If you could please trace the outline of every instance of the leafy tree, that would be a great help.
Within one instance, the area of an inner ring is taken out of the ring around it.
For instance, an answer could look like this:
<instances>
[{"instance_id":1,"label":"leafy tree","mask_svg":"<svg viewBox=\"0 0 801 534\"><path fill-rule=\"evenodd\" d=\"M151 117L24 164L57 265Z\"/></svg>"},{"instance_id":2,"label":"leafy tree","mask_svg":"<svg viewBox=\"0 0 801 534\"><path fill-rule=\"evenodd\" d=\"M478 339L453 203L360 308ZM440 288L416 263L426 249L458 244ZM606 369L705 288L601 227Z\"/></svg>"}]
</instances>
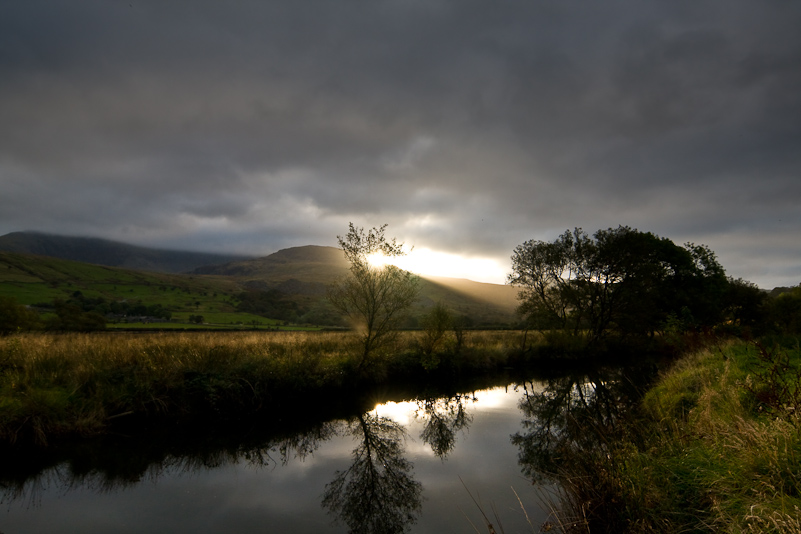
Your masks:
<instances>
[{"instance_id":1,"label":"leafy tree","mask_svg":"<svg viewBox=\"0 0 801 534\"><path fill-rule=\"evenodd\" d=\"M454 317L451 321L451 325L454 336L455 343L454 346L454 354L459 355L465 340L465 330L473 326L473 322L471 318L465 315L461 315Z\"/></svg>"},{"instance_id":2,"label":"leafy tree","mask_svg":"<svg viewBox=\"0 0 801 534\"><path fill-rule=\"evenodd\" d=\"M387 225L370 229L366 234L363 228L356 228L351 222L347 236L336 236L350 266L350 272L347 277L329 287L328 298L333 306L352 321L357 329L362 350L359 368L364 368L373 353L389 344L394 338L398 326L404 318L405 313L417 297L419 289L419 278L411 273L391 265L379 267L370 264L369 257L377 252L391 258L404 255L403 244L398 244L394 238L390 240L383 235Z\"/></svg>"},{"instance_id":3,"label":"leafy tree","mask_svg":"<svg viewBox=\"0 0 801 534\"><path fill-rule=\"evenodd\" d=\"M458 432L466 430L472 422L473 417L466 409L468 403L477 401L474 395L457 394L451 397L445 398L430 397L417 401L418 409L417 415L424 423L420 437L423 442L429 445L436 456L443 459L454 449Z\"/></svg>"},{"instance_id":4,"label":"leafy tree","mask_svg":"<svg viewBox=\"0 0 801 534\"><path fill-rule=\"evenodd\" d=\"M788 291L782 293L773 299L771 306L772 316L775 324L779 331L786 334L797 333L801 332L801 285L792 288Z\"/></svg>"},{"instance_id":5,"label":"leafy tree","mask_svg":"<svg viewBox=\"0 0 801 534\"><path fill-rule=\"evenodd\" d=\"M742 279L729 278L727 290L724 301L724 307L725 321L733 328L738 330L742 333L760 335L766 332L770 328L769 321L770 310L768 293L759 289L755 284Z\"/></svg>"},{"instance_id":6,"label":"leafy tree","mask_svg":"<svg viewBox=\"0 0 801 534\"><path fill-rule=\"evenodd\" d=\"M592 370L587 374L571 374L549 379L543 383L522 383L523 394L519 407L525 418L522 422L522 430L511 436L511 442L520 448L519 461L525 475L534 480L552 478L567 461L575 460L582 453L590 454L608 444L610 439L624 430L619 421L627 419L633 414L641 394L639 388L651 381L653 372L650 367L636 368L616 367Z\"/></svg>"},{"instance_id":7,"label":"leafy tree","mask_svg":"<svg viewBox=\"0 0 801 534\"><path fill-rule=\"evenodd\" d=\"M598 231L591 237L579 228L564 233L552 242L527 241L515 249L512 258L512 271L507 282L520 287L518 311L535 327L542 329L561 329L576 335L586 333L590 341L599 340L612 331L625 335L653 334L672 316L683 316L693 326L710 326L721 319L721 302L726 289L726 278L712 251L706 247L690 244L680 248L667 238L621 226Z\"/></svg>"},{"instance_id":8,"label":"leafy tree","mask_svg":"<svg viewBox=\"0 0 801 534\"><path fill-rule=\"evenodd\" d=\"M106 318L94 311L83 311L81 307L72 302L65 302L58 299L54 301L56 316L48 320L46 324L46 330L67 331L79 331L83 332L105 330L106 328Z\"/></svg>"},{"instance_id":9,"label":"leafy tree","mask_svg":"<svg viewBox=\"0 0 801 534\"><path fill-rule=\"evenodd\" d=\"M326 301L320 301L313 304L308 311L299 318L299 322L309 324L339 326L344 326L342 318L332 306Z\"/></svg>"},{"instance_id":10,"label":"leafy tree","mask_svg":"<svg viewBox=\"0 0 801 534\"><path fill-rule=\"evenodd\" d=\"M38 315L33 311L17 303L16 298L0 296L0 335L5 335L22 330L29 330L38 328L40 325Z\"/></svg>"}]
</instances>

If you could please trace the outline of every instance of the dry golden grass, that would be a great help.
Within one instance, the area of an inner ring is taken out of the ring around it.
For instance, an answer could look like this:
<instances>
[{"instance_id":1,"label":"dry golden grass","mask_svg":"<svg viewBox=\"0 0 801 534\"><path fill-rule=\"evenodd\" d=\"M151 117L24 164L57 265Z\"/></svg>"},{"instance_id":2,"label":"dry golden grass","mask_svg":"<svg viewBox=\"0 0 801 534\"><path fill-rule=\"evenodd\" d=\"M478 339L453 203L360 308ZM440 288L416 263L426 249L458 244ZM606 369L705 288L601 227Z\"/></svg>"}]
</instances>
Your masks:
<instances>
[{"instance_id":1,"label":"dry golden grass","mask_svg":"<svg viewBox=\"0 0 801 534\"><path fill-rule=\"evenodd\" d=\"M31 441L44 445L51 437L63 435L90 435L104 432L112 420L131 415L166 416L242 414L261 409L290 397L325 389L343 388L352 394L354 384L380 382L388 379L390 373L412 376L424 374L419 355L419 332L402 332L390 352L376 356L367 376L363 370L357 370L358 341L355 335L341 332L191 332L171 333L22 334L0 338L0 442ZM520 335L513 332L469 332L459 355L447 355L452 366L457 359L460 371L479 372L492 367L502 367Z\"/></svg>"}]
</instances>

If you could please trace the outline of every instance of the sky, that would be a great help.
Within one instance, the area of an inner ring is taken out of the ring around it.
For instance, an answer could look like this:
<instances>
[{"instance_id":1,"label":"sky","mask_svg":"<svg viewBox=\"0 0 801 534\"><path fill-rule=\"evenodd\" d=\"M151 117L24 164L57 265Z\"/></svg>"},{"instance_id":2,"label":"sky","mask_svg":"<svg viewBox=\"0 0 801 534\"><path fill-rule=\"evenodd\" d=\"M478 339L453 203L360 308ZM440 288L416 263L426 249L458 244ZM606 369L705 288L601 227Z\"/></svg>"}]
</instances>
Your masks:
<instances>
[{"instance_id":1,"label":"sky","mask_svg":"<svg viewBox=\"0 0 801 534\"><path fill-rule=\"evenodd\" d=\"M577 226L589 232L624 225L674 240L709 245L729 275L769 288L801 283L801 3L785 0L557 1L396 0L272 1L0 0L0 234L25 230L105 238L162 248L265 255L283 248L312 244L335 246L350 222L366 228L388 224L387 233L412 246L417 270L503 284L514 248L527 240L550 240Z\"/></svg>"}]
</instances>

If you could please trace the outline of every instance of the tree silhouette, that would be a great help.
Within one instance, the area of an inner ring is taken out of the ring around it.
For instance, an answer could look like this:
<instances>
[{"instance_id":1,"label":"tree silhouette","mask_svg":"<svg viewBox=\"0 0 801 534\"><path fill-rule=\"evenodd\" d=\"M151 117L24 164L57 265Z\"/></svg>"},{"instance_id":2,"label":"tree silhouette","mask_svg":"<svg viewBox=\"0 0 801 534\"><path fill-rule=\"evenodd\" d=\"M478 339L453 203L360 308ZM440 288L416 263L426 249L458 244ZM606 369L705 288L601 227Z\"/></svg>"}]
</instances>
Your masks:
<instances>
[{"instance_id":1,"label":"tree silhouette","mask_svg":"<svg viewBox=\"0 0 801 534\"><path fill-rule=\"evenodd\" d=\"M346 237L336 236L350 264L350 275L329 288L328 295L331 304L355 323L362 347L362 353L358 368L364 368L373 352L385 346L394 338L394 334L406 311L418 296L419 278L411 273L390 265L377 267L370 264L369 257L377 252L389 257L404 255L403 244L397 244L394 238L390 240L383 235L386 225L366 231L351 224Z\"/></svg>"}]
</instances>

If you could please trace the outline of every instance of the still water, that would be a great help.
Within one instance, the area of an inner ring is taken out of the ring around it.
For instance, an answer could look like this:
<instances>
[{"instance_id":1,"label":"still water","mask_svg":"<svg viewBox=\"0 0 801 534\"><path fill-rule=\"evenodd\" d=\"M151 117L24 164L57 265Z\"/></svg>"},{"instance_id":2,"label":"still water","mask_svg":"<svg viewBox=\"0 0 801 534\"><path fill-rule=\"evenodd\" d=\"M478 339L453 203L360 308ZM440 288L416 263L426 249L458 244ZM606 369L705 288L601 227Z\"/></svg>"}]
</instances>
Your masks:
<instances>
[{"instance_id":1,"label":"still water","mask_svg":"<svg viewBox=\"0 0 801 534\"><path fill-rule=\"evenodd\" d=\"M481 510L497 528L499 522L506 533L537 532L549 516L541 497L552 489L545 482L531 483L531 467L520 463L523 452L520 437L531 425L527 402L546 387L542 382L527 382L443 397L379 403L372 410L348 418L315 423L298 432L244 444L201 447L202 453L142 452L143 445L104 452L123 457L121 466L90 452L37 469L35 475L3 476L0 528L1 533L194 533L263 532L303 533L390 532L438 533L487 531Z\"/></svg>"}]
</instances>

